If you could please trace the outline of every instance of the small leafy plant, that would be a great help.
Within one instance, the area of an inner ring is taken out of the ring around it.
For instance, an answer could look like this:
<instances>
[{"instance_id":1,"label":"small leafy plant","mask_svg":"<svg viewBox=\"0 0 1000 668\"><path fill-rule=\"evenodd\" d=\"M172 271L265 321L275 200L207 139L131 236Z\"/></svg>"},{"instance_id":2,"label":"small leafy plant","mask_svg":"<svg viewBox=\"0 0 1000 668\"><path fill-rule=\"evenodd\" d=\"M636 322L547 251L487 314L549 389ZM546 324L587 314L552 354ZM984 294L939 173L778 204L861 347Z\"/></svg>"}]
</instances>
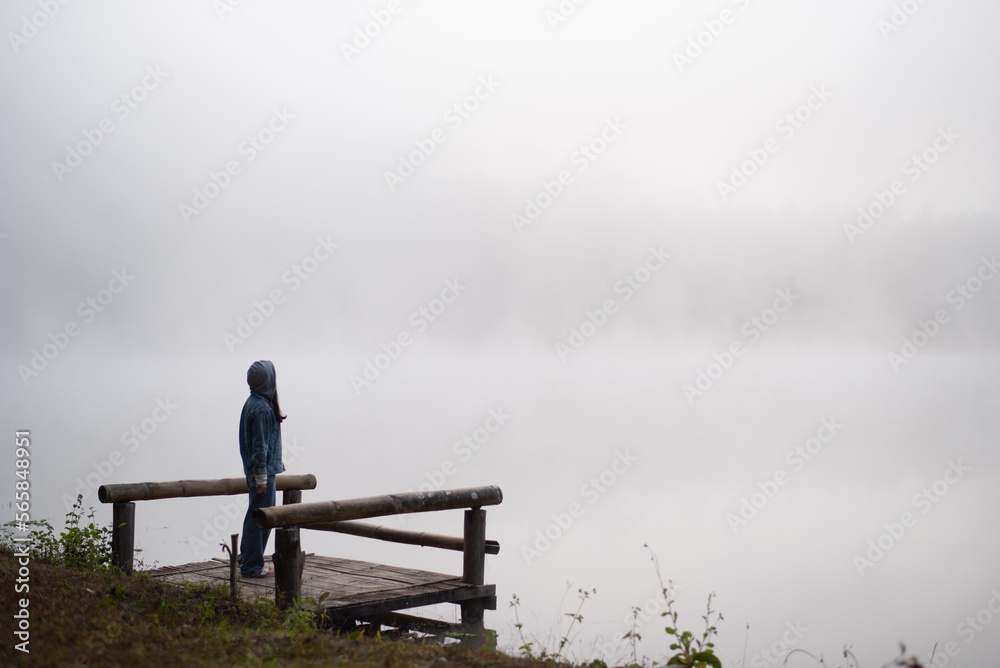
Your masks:
<instances>
[{"instance_id":1,"label":"small leafy plant","mask_svg":"<svg viewBox=\"0 0 1000 668\"><path fill-rule=\"evenodd\" d=\"M579 604L575 611L562 615L570 618L569 624L558 641L556 649L550 651L544 645L536 652L535 648L537 639L532 636L530 641L525 636L522 623L519 618L518 611L521 602L517 596L513 595L509 607L513 609L515 620L514 626L519 636L521 644L516 649L526 657L546 660L567 661L563 651L571 646L576 637L572 633L573 628L578 624L582 624L584 618L581 613L583 606L590 597L596 594L596 589L587 590L580 588L576 591ZM557 625L561 627L562 623L557 621ZM571 585L567 584L567 592Z\"/></svg>"},{"instance_id":2,"label":"small leafy plant","mask_svg":"<svg viewBox=\"0 0 1000 668\"><path fill-rule=\"evenodd\" d=\"M579 604L577 610L573 613L566 613L564 614L572 619L565 633L560 640L557 650L551 656L554 658L562 658L562 651L571 641L570 633L574 625L583 621L583 617L580 613L585 602L589 599L591 595L596 594L596 588L589 590L585 590L581 588L578 591Z\"/></svg>"},{"instance_id":3,"label":"small leafy plant","mask_svg":"<svg viewBox=\"0 0 1000 668\"><path fill-rule=\"evenodd\" d=\"M630 644L632 659L628 667L639 666L637 655L637 641L641 640L642 636L638 631L638 617L642 610L639 606L632 606L631 611L633 618L632 626L631 630L622 636L622 640L628 640Z\"/></svg>"},{"instance_id":4,"label":"small leafy plant","mask_svg":"<svg viewBox=\"0 0 1000 668\"><path fill-rule=\"evenodd\" d=\"M721 662L715 654L712 639L717 633L716 623L723 619L722 615L713 611L711 605L715 593L709 593L706 612L702 617L705 623L705 628L700 638L688 631L680 631L678 624L678 612L674 610L674 592L671 580L664 585L657 560L648 545L644 545L650 552L654 567L667 608L661 615L668 618L669 625L665 627L666 633L674 638L669 647L675 653L668 658L667 665L690 666L694 668L721 668Z\"/></svg>"},{"instance_id":5,"label":"small leafy plant","mask_svg":"<svg viewBox=\"0 0 1000 668\"><path fill-rule=\"evenodd\" d=\"M517 650L521 652L528 657L533 657L533 652L532 648L534 644L532 641L528 641L524 636L523 627L523 623L519 621L519 616L518 612L520 604L520 598L515 593L512 597L509 607L513 609L515 618L515 626L520 638L521 644Z\"/></svg>"},{"instance_id":6,"label":"small leafy plant","mask_svg":"<svg viewBox=\"0 0 1000 668\"><path fill-rule=\"evenodd\" d=\"M107 570L111 568L112 560L111 539L113 530L108 526L98 526L94 520L96 510L92 508L84 515L81 493L66 518L64 529L57 538L54 529L47 520L31 520L22 524L11 522L4 523L0 537L0 546L7 550L16 551L26 550L32 560L90 570ZM14 541L15 531L22 532L31 526L27 541Z\"/></svg>"}]
</instances>

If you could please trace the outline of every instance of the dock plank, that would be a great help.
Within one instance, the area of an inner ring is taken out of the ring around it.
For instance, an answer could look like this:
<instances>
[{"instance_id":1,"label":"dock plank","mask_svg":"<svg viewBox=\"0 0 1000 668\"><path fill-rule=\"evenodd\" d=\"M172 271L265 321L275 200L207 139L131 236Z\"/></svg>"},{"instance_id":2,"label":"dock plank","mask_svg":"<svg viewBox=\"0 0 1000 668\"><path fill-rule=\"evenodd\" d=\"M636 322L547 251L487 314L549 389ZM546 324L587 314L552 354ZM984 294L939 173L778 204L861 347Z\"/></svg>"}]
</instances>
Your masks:
<instances>
[{"instance_id":1,"label":"dock plank","mask_svg":"<svg viewBox=\"0 0 1000 668\"><path fill-rule=\"evenodd\" d=\"M302 597L317 600L326 592L327 597L319 607L328 618L335 620L356 618L445 602L459 603L470 599L495 597L495 585L467 585L457 576L356 560L310 554L305 557L302 578ZM149 572L151 577L175 584L194 583L225 584L229 579L229 566L218 561L207 561L159 568ZM240 595L249 600L262 596L274 599L274 576L240 579ZM271 560L267 558L264 569L274 569Z\"/></svg>"}]
</instances>

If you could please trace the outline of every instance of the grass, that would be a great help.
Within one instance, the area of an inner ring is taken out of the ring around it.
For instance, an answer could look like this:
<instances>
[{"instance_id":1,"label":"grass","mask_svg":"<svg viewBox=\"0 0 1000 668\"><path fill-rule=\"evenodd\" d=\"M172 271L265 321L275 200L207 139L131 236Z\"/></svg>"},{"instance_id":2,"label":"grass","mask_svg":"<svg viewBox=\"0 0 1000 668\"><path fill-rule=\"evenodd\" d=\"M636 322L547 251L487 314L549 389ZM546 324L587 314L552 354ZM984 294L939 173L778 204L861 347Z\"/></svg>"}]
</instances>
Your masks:
<instances>
[{"instance_id":1,"label":"grass","mask_svg":"<svg viewBox=\"0 0 1000 668\"><path fill-rule=\"evenodd\" d=\"M453 644L441 645L410 640L383 640L336 633L314 627L305 616L281 613L270 600L230 602L227 585L212 587L204 585L177 586L160 582L140 573L131 578L111 571L103 572L38 562L30 563L30 656L15 650L10 640L0 645L0 664L7 666L135 666L154 665L215 666L445 666L519 667L554 666L557 662L513 656L489 649L474 650ZM0 609L19 610L13 584L19 564L10 551L0 551Z\"/></svg>"}]
</instances>

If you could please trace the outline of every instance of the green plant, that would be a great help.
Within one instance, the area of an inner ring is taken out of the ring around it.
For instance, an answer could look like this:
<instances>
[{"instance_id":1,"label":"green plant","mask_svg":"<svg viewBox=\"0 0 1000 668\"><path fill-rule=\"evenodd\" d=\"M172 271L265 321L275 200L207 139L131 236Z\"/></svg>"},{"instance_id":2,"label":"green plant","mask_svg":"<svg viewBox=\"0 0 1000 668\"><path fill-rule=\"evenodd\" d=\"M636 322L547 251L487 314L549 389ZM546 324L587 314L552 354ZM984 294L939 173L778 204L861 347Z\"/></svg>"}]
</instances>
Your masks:
<instances>
[{"instance_id":1,"label":"green plant","mask_svg":"<svg viewBox=\"0 0 1000 668\"><path fill-rule=\"evenodd\" d=\"M525 637L523 624L519 618L520 599L514 594L509 606L514 612L515 622L514 626L517 631L521 643L517 650L529 658L537 658L545 660L567 661L564 651L573 644L576 637L572 632L574 627L583 622L582 607L589 598L596 593L596 589L586 590L580 588L576 591L579 602L576 611L561 615L571 618L565 631L560 633L560 637L554 649L549 650L547 646L552 640L551 632L545 643L539 643L536 637L532 636L530 641ZM557 619L556 627L561 629L561 621ZM567 582L567 592L571 589L571 584ZM536 651L535 647L540 645L541 649Z\"/></svg>"},{"instance_id":2,"label":"green plant","mask_svg":"<svg viewBox=\"0 0 1000 668\"><path fill-rule=\"evenodd\" d=\"M637 651L637 641L641 639L641 635L638 631L638 617L642 610L637 606L633 606L631 610L633 618L632 626L631 630L622 636L622 640L628 640L631 648L632 660L629 666L638 666Z\"/></svg>"},{"instance_id":3,"label":"green plant","mask_svg":"<svg viewBox=\"0 0 1000 668\"><path fill-rule=\"evenodd\" d=\"M578 598L580 602L577 609L574 613L565 613L565 615L571 618L570 623L560 640L557 650L553 652L552 657L557 658L562 658L562 651L571 641L570 633L574 625L583 621L583 617L580 613L585 602L589 599L592 594L596 594L596 588L591 590L585 590L581 588L578 591Z\"/></svg>"},{"instance_id":4,"label":"green plant","mask_svg":"<svg viewBox=\"0 0 1000 668\"><path fill-rule=\"evenodd\" d=\"M24 523L10 522L3 525L0 537L0 546L11 551L26 551L32 560L84 569L106 570L111 568L112 558L111 543L112 531L110 527L96 525L94 521L95 510L91 507L85 517L82 505L82 493L66 516L65 529L56 537L52 526L45 520L32 520ZM14 541L15 528L21 534L28 528L32 527L27 541Z\"/></svg>"},{"instance_id":5,"label":"green plant","mask_svg":"<svg viewBox=\"0 0 1000 668\"><path fill-rule=\"evenodd\" d=\"M307 597L301 600L297 600L295 604L283 612L281 622L284 627L293 630L305 630L309 628L313 628L318 625L319 615L309 609L303 607L303 603L313 609L319 608L318 606L329 594L325 593L320 596L319 601L311 597Z\"/></svg>"},{"instance_id":6,"label":"green plant","mask_svg":"<svg viewBox=\"0 0 1000 668\"><path fill-rule=\"evenodd\" d=\"M517 649L522 652L528 657L533 657L533 652L532 647L534 643L525 639L523 631L523 623L520 622L518 611L520 604L520 600L516 595L512 595L512 599L509 607L513 609L515 618L515 625L521 641L521 645Z\"/></svg>"},{"instance_id":7,"label":"green plant","mask_svg":"<svg viewBox=\"0 0 1000 668\"><path fill-rule=\"evenodd\" d=\"M710 606L715 593L709 593L706 614L701 617L705 622L705 629L699 638L690 632L678 630L678 612L673 609L674 601L672 581L664 585L657 559L648 545L644 545L650 552L654 567L667 608L661 615L669 618L669 625L665 627L666 633L675 639L668 647L676 652L668 658L667 665L690 666L694 668L721 668L721 662L715 654L712 639L718 632L715 623L723 619L722 615L714 612ZM716 614L716 622L711 619Z\"/></svg>"},{"instance_id":8,"label":"green plant","mask_svg":"<svg viewBox=\"0 0 1000 668\"><path fill-rule=\"evenodd\" d=\"M82 495L78 495L76 502L67 516L65 528L60 537L64 565L80 568L101 569L110 567L112 560L111 542L112 530L108 526L99 527L94 523L95 510L91 507L86 517L89 522L84 526L80 526L83 518Z\"/></svg>"}]
</instances>

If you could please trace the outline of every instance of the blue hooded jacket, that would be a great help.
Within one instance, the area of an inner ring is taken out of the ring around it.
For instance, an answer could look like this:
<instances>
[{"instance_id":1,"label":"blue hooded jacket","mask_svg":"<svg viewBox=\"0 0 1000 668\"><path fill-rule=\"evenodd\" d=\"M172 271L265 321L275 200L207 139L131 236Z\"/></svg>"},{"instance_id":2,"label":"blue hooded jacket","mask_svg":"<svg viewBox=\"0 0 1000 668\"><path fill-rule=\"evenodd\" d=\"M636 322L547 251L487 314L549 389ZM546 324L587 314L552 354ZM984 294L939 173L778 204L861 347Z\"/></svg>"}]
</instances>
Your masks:
<instances>
[{"instance_id":1,"label":"blue hooded jacket","mask_svg":"<svg viewBox=\"0 0 1000 668\"><path fill-rule=\"evenodd\" d=\"M266 484L267 476L284 472L285 468L282 461L282 452L280 424L275 413L276 379L274 365L269 360L254 362L248 370L247 379L251 392L243 407L239 428L240 452L243 461L244 471L248 479L253 476L255 484Z\"/></svg>"}]
</instances>

